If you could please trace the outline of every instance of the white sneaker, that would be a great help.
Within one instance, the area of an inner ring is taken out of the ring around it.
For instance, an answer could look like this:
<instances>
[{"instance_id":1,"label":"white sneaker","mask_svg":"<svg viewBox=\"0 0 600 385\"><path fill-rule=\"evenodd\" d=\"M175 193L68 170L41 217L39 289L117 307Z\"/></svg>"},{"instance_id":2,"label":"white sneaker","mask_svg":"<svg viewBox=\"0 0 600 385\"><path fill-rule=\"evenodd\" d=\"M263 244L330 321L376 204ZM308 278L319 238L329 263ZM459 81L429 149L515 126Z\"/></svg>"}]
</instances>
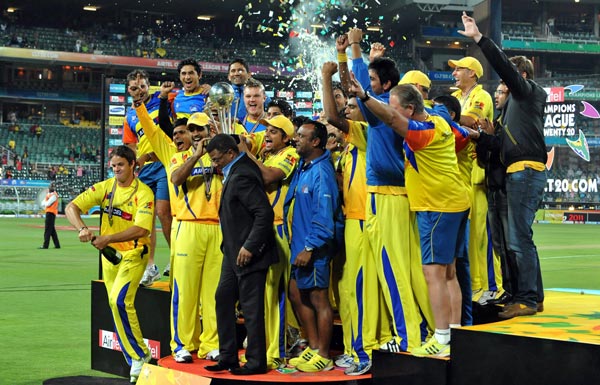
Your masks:
<instances>
[{"instance_id":1,"label":"white sneaker","mask_svg":"<svg viewBox=\"0 0 600 385\"><path fill-rule=\"evenodd\" d=\"M344 374L351 376L356 376L364 374L370 371L370 370L372 366L372 360L362 362L354 363L344 371Z\"/></svg>"},{"instance_id":2,"label":"white sneaker","mask_svg":"<svg viewBox=\"0 0 600 385\"><path fill-rule=\"evenodd\" d=\"M169 262L163 271L163 276L170 276L170 272L171 266Z\"/></svg>"},{"instance_id":3,"label":"white sneaker","mask_svg":"<svg viewBox=\"0 0 600 385\"><path fill-rule=\"evenodd\" d=\"M354 361L353 357L347 354L343 354L334 358L335 366L343 368L347 368L351 367L354 363Z\"/></svg>"},{"instance_id":4,"label":"white sneaker","mask_svg":"<svg viewBox=\"0 0 600 385\"><path fill-rule=\"evenodd\" d=\"M130 382L132 383L136 383L138 379L142 369L144 363L148 363L151 359L151 354L149 354L143 358L139 360L132 359L132 362L130 372Z\"/></svg>"},{"instance_id":5,"label":"white sneaker","mask_svg":"<svg viewBox=\"0 0 600 385\"><path fill-rule=\"evenodd\" d=\"M190 353L190 352L185 349L180 349L180 350L176 352L174 358L176 362L181 363L192 363L193 359L191 354Z\"/></svg>"},{"instance_id":6,"label":"white sneaker","mask_svg":"<svg viewBox=\"0 0 600 385\"><path fill-rule=\"evenodd\" d=\"M219 349L214 349L207 354L206 357L207 360L215 361L219 361L220 356Z\"/></svg>"},{"instance_id":7,"label":"white sneaker","mask_svg":"<svg viewBox=\"0 0 600 385\"><path fill-rule=\"evenodd\" d=\"M244 342L243 340L243 344L242 344L244 349L247 349L248 341L248 337L245 337Z\"/></svg>"},{"instance_id":8,"label":"white sneaker","mask_svg":"<svg viewBox=\"0 0 600 385\"><path fill-rule=\"evenodd\" d=\"M496 295L496 291L484 291L480 298L476 302L483 306L487 305L489 300L495 299Z\"/></svg>"},{"instance_id":9,"label":"white sneaker","mask_svg":"<svg viewBox=\"0 0 600 385\"><path fill-rule=\"evenodd\" d=\"M398 353L402 352L402 350L400 344L396 339L398 337L394 337L393 339L385 343L380 346L380 352L389 353Z\"/></svg>"},{"instance_id":10,"label":"white sneaker","mask_svg":"<svg viewBox=\"0 0 600 385\"><path fill-rule=\"evenodd\" d=\"M140 285L146 287L151 286L154 282L159 280L160 278L160 273L158 267L154 264L150 265L146 269L140 282Z\"/></svg>"}]
</instances>

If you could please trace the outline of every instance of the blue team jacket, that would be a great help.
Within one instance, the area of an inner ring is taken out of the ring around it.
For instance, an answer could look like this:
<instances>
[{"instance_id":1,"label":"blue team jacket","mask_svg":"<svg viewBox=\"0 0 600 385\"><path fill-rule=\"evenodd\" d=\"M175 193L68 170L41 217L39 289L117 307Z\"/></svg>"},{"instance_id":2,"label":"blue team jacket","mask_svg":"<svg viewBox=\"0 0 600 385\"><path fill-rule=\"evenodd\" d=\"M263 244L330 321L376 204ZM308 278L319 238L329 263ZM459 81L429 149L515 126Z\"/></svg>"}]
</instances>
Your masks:
<instances>
[{"instance_id":1,"label":"blue team jacket","mask_svg":"<svg viewBox=\"0 0 600 385\"><path fill-rule=\"evenodd\" d=\"M337 248L337 239L343 235L343 220L338 189L330 152L326 150L324 154L308 164L301 160L290 183L290 187L284 202L284 219L293 214L291 225L291 262L293 263L296 257L306 246L314 248L313 256L332 258ZM284 223L286 235L290 236L289 220L285 219ZM295 201L293 213L288 213L293 200Z\"/></svg>"}]
</instances>

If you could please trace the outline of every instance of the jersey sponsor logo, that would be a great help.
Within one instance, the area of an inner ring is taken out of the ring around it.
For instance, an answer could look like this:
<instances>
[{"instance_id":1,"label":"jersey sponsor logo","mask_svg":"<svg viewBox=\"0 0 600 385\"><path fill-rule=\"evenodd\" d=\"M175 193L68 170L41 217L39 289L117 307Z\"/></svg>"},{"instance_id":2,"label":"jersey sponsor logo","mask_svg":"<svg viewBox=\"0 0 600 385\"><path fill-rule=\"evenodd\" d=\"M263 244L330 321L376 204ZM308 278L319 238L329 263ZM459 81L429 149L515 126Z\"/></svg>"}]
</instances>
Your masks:
<instances>
[{"instance_id":1,"label":"jersey sponsor logo","mask_svg":"<svg viewBox=\"0 0 600 385\"><path fill-rule=\"evenodd\" d=\"M116 332L103 330L104 329L98 329L99 335L98 346L107 349L122 352L122 348L119 342ZM151 352L152 358L156 359L160 359L160 341L152 340L144 338L144 342L149 348Z\"/></svg>"},{"instance_id":2,"label":"jersey sponsor logo","mask_svg":"<svg viewBox=\"0 0 600 385\"><path fill-rule=\"evenodd\" d=\"M113 216L115 216L119 217L124 220L129 221L131 221L133 217L131 213L124 212L124 211L118 208L113 208ZM104 212L108 214L108 207L104 207Z\"/></svg>"},{"instance_id":3,"label":"jersey sponsor logo","mask_svg":"<svg viewBox=\"0 0 600 385\"><path fill-rule=\"evenodd\" d=\"M153 202L151 201L147 203L146 204L144 207L146 209L152 209L153 205Z\"/></svg>"},{"instance_id":4,"label":"jersey sponsor logo","mask_svg":"<svg viewBox=\"0 0 600 385\"><path fill-rule=\"evenodd\" d=\"M485 106L483 102L476 102L474 103L473 104L473 108L481 110L483 110Z\"/></svg>"},{"instance_id":5,"label":"jersey sponsor logo","mask_svg":"<svg viewBox=\"0 0 600 385\"><path fill-rule=\"evenodd\" d=\"M286 162L293 166L297 162L297 158L290 154L291 155L287 155L285 159Z\"/></svg>"},{"instance_id":6,"label":"jersey sponsor logo","mask_svg":"<svg viewBox=\"0 0 600 385\"><path fill-rule=\"evenodd\" d=\"M141 128L140 129L136 131L136 134L138 138L142 138L144 135L144 130L145 129Z\"/></svg>"},{"instance_id":7,"label":"jersey sponsor logo","mask_svg":"<svg viewBox=\"0 0 600 385\"><path fill-rule=\"evenodd\" d=\"M190 174L190 176L195 176L204 174L208 174L211 172L211 168L209 167L195 167Z\"/></svg>"}]
</instances>

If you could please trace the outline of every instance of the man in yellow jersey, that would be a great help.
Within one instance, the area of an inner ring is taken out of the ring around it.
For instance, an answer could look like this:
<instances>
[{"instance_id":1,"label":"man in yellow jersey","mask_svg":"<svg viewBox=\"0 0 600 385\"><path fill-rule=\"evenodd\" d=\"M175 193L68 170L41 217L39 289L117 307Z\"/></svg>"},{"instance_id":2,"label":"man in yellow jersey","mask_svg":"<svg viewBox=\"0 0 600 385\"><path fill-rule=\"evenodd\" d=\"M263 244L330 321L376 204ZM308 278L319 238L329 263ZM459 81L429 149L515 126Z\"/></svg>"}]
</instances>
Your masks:
<instances>
[{"instance_id":1,"label":"man in yellow jersey","mask_svg":"<svg viewBox=\"0 0 600 385\"><path fill-rule=\"evenodd\" d=\"M265 146L263 150L256 155L247 150L244 141L242 146L249 158L253 160L259 167L265 186L265 190L274 211L274 229L279 259L278 263L269 267L265 291L265 321L267 340L267 366L272 369L276 369L284 364L286 349L286 320L287 284L289 280L290 254L289 242L284 232L283 225L283 202L289 188L289 182L298 162L299 157L291 143L294 133L294 128L292 122L282 114L268 120L264 119L259 122L267 127L264 138Z\"/></svg>"},{"instance_id":2,"label":"man in yellow jersey","mask_svg":"<svg viewBox=\"0 0 600 385\"><path fill-rule=\"evenodd\" d=\"M115 175L114 177L95 184L68 204L65 212L68 220L79 232L80 242L90 242L100 251L109 246L117 250L123 256L119 264L115 265L102 257L102 273L119 342L127 362L131 365L130 378L131 382L136 382L140 374L143 364L151 360L151 353L143 339L134 304L139 282L145 270L154 214L154 197L151 189L134 176L136 160L135 152L126 146L115 147L110 156L110 165ZM103 212L100 234L96 235L88 228L81 218L81 214L96 205L100 205Z\"/></svg>"},{"instance_id":3,"label":"man in yellow jersey","mask_svg":"<svg viewBox=\"0 0 600 385\"><path fill-rule=\"evenodd\" d=\"M546 182L546 170L545 165L547 157L543 128L544 111L547 95L542 87L533 80L534 71L532 62L524 56L516 56L508 59L504 52L497 47L493 41L481 34L473 18L468 16L463 12L462 21L464 25L464 31L459 31L462 35L473 38L490 64L505 83L510 91L510 96L504 108L501 121L501 159L507 170L506 184L508 213L508 249L514 253L518 270L518 288L513 294L513 303L506 306L498 316L505 319L519 316L532 315L543 310L544 295L538 253L532 237L533 232L531 228L537 209L541 202Z\"/></svg>"},{"instance_id":4,"label":"man in yellow jersey","mask_svg":"<svg viewBox=\"0 0 600 385\"><path fill-rule=\"evenodd\" d=\"M455 257L464 235L470 203L466 188L460 180L456 157L454 136L450 127L443 117L429 114L425 111L421 94L412 84L398 85L391 90L390 105L379 102L362 89L358 81L353 80L352 90L374 114L392 127L394 131L405 138L404 148L406 159L406 183L411 211L416 212L420 238L423 267L435 321L435 333L425 344L412 350L414 356L446 356L450 354L450 324L460 323L461 301L461 291L455 275Z\"/></svg>"},{"instance_id":5,"label":"man in yellow jersey","mask_svg":"<svg viewBox=\"0 0 600 385\"><path fill-rule=\"evenodd\" d=\"M222 257L220 246L222 236L219 226L218 210L222 185L222 178L211 165L207 155L204 150L204 144L210 133L209 117L203 113L194 113L187 121L187 128L175 127L173 139L178 151L170 155L168 172L171 192L176 198L177 203L174 208L176 223L173 229L173 243L172 247L173 263L171 274L173 280L171 312L171 347L176 361L184 363L192 362L192 352L197 350L199 358L218 359L218 336L216 327L215 302L214 298L217 283L213 278L220 273ZM157 153L164 153L170 151L164 149L165 135L154 125L148 135ZM147 119L147 114L138 109L140 119ZM188 145L191 140L192 146Z\"/></svg>"},{"instance_id":6,"label":"man in yellow jersey","mask_svg":"<svg viewBox=\"0 0 600 385\"><path fill-rule=\"evenodd\" d=\"M485 187L485 172L477 163L477 159L473 159L471 175L471 195L472 205L470 214L469 233L469 260L471 275L473 301L486 306L487 301L503 295L500 260L498 256L494 254L487 224L487 195ZM493 103L490 95L478 81L483 75L483 68L477 59L468 56L458 60L449 60L447 64L454 69L453 73L458 89L452 95L458 99L461 105L461 112L460 125L477 129L477 120L486 118L491 121L493 117Z\"/></svg>"},{"instance_id":7,"label":"man in yellow jersey","mask_svg":"<svg viewBox=\"0 0 600 385\"><path fill-rule=\"evenodd\" d=\"M376 299L379 287L373 258L364 229L366 215L366 169L367 125L358 107L355 96L347 100L345 111L347 116L343 118L336 114L337 106L332 77L339 67L333 62L325 62L322 69L323 83L322 95L324 111L328 118L328 122L345 134L348 145L344 149L339 166L343 176L342 188L345 222L344 234L345 240L345 261L341 278L338 284L340 294L338 307L342 323L344 350L344 355L337 357L334 365L345 368L346 375L360 375L368 372L372 364L372 349L378 347L377 336L377 324L380 310L379 303ZM364 299L368 296L372 298L368 302Z\"/></svg>"}]
</instances>

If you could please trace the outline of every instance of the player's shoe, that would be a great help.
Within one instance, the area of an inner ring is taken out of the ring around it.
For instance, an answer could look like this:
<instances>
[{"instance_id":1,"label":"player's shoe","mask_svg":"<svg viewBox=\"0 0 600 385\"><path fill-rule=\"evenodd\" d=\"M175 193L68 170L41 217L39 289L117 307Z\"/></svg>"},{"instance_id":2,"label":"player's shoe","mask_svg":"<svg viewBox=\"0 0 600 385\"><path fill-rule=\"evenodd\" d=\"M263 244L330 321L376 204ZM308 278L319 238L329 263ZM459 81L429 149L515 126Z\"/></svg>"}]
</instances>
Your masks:
<instances>
[{"instance_id":1,"label":"player's shoe","mask_svg":"<svg viewBox=\"0 0 600 385\"><path fill-rule=\"evenodd\" d=\"M300 355L308 346L308 342L306 339L298 338L297 338L293 344L290 347L287 352L287 356L290 357L296 357Z\"/></svg>"},{"instance_id":2,"label":"player's shoe","mask_svg":"<svg viewBox=\"0 0 600 385\"><path fill-rule=\"evenodd\" d=\"M130 382L132 383L136 383L138 379L142 369L144 363L148 363L151 359L151 354L148 354L148 355L139 360L132 359L130 373Z\"/></svg>"},{"instance_id":3,"label":"player's shoe","mask_svg":"<svg viewBox=\"0 0 600 385\"><path fill-rule=\"evenodd\" d=\"M170 272L171 266L169 262L163 271L163 276L170 276Z\"/></svg>"},{"instance_id":4,"label":"player's shoe","mask_svg":"<svg viewBox=\"0 0 600 385\"><path fill-rule=\"evenodd\" d=\"M309 362L312 358L316 356L318 352L318 350L314 350L309 347L308 347L297 357L293 358L288 361L289 366L295 367L300 364Z\"/></svg>"},{"instance_id":5,"label":"player's shoe","mask_svg":"<svg viewBox=\"0 0 600 385\"><path fill-rule=\"evenodd\" d=\"M267 368L274 370L280 369L285 367L285 363L284 359L278 358L274 358L268 357L267 360Z\"/></svg>"},{"instance_id":6,"label":"player's shoe","mask_svg":"<svg viewBox=\"0 0 600 385\"><path fill-rule=\"evenodd\" d=\"M353 357L347 354L344 354L334 357L335 366L343 368L347 368L351 367L354 363L354 361Z\"/></svg>"},{"instance_id":7,"label":"player's shoe","mask_svg":"<svg viewBox=\"0 0 600 385\"><path fill-rule=\"evenodd\" d=\"M412 355L419 357L446 357L450 355L450 344L442 344L438 342L434 335L425 344L412 350Z\"/></svg>"},{"instance_id":8,"label":"player's shoe","mask_svg":"<svg viewBox=\"0 0 600 385\"><path fill-rule=\"evenodd\" d=\"M151 286L154 282L159 280L160 278L160 273L158 267L154 264L150 265L146 269L140 282L140 285L146 287Z\"/></svg>"},{"instance_id":9,"label":"player's shoe","mask_svg":"<svg viewBox=\"0 0 600 385\"><path fill-rule=\"evenodd\" d=\"M307 362L300 363L296 365L296 369L297 369L303 372L315 372L328 371L334 369L333 360L322 357L317 353Z\"/></svg>"},{"instance_id":10,"label":"player's shoe","mask_svg":"<svg viewBox=\"0 0 600 385\"><path fill-rule=\"evenodd\" d=\"M403 351L401 348L398 337L394 337L393 339L385 343L380 346L380 352L389 353L399 353Z\"/></svg>"},{"instance_id":11,"label":"player's shoe","mask_svg":"<svg viewBox=\"0 0 600 385\"><path fill-rule=\"evenodd\" d=\"M206 356L206 360L215 361L219 361L220 357L220 354L219 349L212 349Z\"/></svg>"},{"instance_id":12,"label":"player's shoe","mask_svg":"<svg viewBox=\"0 0 600 385\"><path fill-rule=\"evenodd\" d=\"M192 363L193 359L191 353L185 349L181 349L175 353L174 360L179 363Z\"/></svg>"},{"instance_id":13,"label":"player's shoe","mask_svg":"<svg viewBox=\"0 0 600 385\"><path fill-rule=\"evenodd\" d=\"M352 376L356 376L364 374L370 371L370 370L372 366L372 360L362 362L354 363L344 371L344 374Z\"/></svg>"},{"instance_id":14,"label":"player's shoe","mask_svg":"<svg viewBox=\"0 0 600 385\"><path fill-rule=\"evenodd\" d=\"M478 298L477 303L480 305L484 306L488 305L488 301L492 300L496 298L497 292L495 291L491 291L487 290L489 291L484 291L482 295Z\"/></svg>"}]
</instances>

